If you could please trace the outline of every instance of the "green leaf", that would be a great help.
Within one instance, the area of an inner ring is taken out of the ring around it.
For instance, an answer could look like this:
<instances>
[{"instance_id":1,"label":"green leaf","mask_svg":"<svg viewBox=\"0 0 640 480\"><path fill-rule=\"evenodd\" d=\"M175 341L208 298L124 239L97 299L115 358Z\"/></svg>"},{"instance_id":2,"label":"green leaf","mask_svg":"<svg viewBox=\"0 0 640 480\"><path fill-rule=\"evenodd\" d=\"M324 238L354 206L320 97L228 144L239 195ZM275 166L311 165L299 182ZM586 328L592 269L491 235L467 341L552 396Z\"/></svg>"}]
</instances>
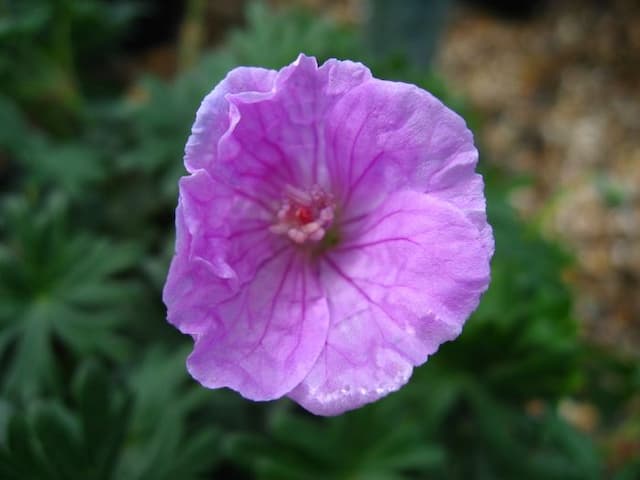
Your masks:
<instances>
[{"instance_id":1,"label":"green leaf","mask_svg":"<svg viewBox=\"0 0 640 480\"><path fill-rule=\"evenodd\" d=\"M77 355L100 353L115 360L124 361L129 350L128 340L121 336L120 327L134 314L133 299L142 292L133 281L115 277L131 270L139 255L138 250L127 246L118 246L92 234L72 232L66 225L67 208L63 198L54 196L39 205L19 197L6 199L0 207L3 213L1 229L7 235L0 242L0 296L11 300L0 309L0 351L10 352L7 371L3 375L3 390L18 398L30 398L43 391L52 391L57 383L56 360L52 348L54 342L59 341L71 352Z\"/></svg>"},{"instance_id":2,"label":"green leaf","mask_svg":"<svg viewBox=\"0 0 640 480\"><path fill-rule=\"evenodd\" d=\"M52 404L42 406L36 410L34 418L34 433L39 439L48 463L55 469L57 478L62 478L71 480L86 478L84 470L87 460L81 447L80 429L75 418L61 406Z\"/></svg>"},{"instance_id":3,"label":"green leaf","mask_svg":"<svg viewBox=\"0 0 640 480\"><path fill-rule=\"evenodd\" d=\"M131 408L131 400L129 395L114 388L114 383L109 377L105 369L93 362L84 364L74 379L74 388L79 407L83 436L83 448L92 472L91 478L100 479L110 479L114 469L129 427Z\"/></svg>"},{"instance_id":4,"label":"green leaf","mask_svg":"<svg viewBox=\"0 0 640 480\"><path fill-rule=\"evenodd\" d=\"M8 461L8 470L18 478L22 480L34 480L45 478L54 480L58 478L56 473L52 466L46 461L46 457L43 453L31 426L26 417L21 415L14 415L11 419L9 423L8 435L6 448L0 449L3 455Z\"/></svg>"}]
</instances>

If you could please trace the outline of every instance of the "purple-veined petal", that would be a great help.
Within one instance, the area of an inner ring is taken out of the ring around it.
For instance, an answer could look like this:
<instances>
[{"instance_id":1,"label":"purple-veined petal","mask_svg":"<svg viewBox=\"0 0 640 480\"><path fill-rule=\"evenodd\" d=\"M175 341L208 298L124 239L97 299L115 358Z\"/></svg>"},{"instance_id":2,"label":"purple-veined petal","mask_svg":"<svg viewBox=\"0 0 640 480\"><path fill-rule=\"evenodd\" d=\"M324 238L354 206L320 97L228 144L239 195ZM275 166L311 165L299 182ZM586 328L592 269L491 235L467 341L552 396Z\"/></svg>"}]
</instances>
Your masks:
<instances>
[{"instance_id":1,"label":"purple-veined petal","mask_svg":"<svg viewBox=\"0 0 640 480\"><path fill-rule=\"evenodd\" d=\"M196 119L192 128L191 134L186 144L184 162L188 171L193 172L199 169L208 168L216 162L219 138L229 129L229 103L225 98L227 94L239 92L264 92L272 89L277 72L273 70L251 67L238 67L230 72L204 99L196 114Z\"/></svg>"},{"instance_id":2,"label":"purple-veined petal","mask_svg":"<svg viewBox=\"0 0 640 480\"><path fill-rule=\"evenodd\" d=\"M284 248L257 267L255 277L233 296L217 305L210 320L210 327L204 334L196 336L194 351L187 360L188 369L192 376L205 386L211 388L230 387L251 400L271 400L285 395L305 377L317 359L326 338L329 319L327 306L322 290L304 257L294 250Z\"/></svg>"},{"instance_id":3,"label":"purple-veined petal","mask_svg":"<svg viewBox=\"0 0 640 480\"><path fill-rule=\"evenodd\" d=\"M456 207L431 195L408 190L389 196L375 212L362 219L357 227L352 224L348 237L322 260L321 278L328 297L331 321L325 347L311 372L289 396L316 414L332 415L361 406L400 388L410 376L413 366L421 364L444 342L456 337L489 283L489 256L479 231Z\"/></svg>"},{"instance_id":4,"label":"purple-veined petal","mask_svg":"<svg viewBox=\"0 0 640 480\"><path fill-rule=\"evenodd\" d=\"M288 241L269 232L271 214L204 170L199 170L180 182L181 196L176 218L179 235L163 297L168 309L168 319L183 332L193 334L196 343L193 354L188 358L188 368L192 375L205 386L212 388L227 386L254 400L268 400L284 395L302 380L316 360L326 337L329 317L325 300L317 280L301 253L292 248Z\"/></svg>"},{"instance_id":5,"label":"purple-veined petal","mask_svg":"<svg viewBox=\"0 0 640 480\"><path fill-rule=\"evenodd\" d=\"M334 194L338 195L340 207L351 217L366 212L384 199L387 193L407 188L429 193L456 206L483 232L487 251L493 252L491 229L487 229L482 177L475 172L478 156L471 133L460 116L447 108L436 98L416 86L398 82L371 79L348 91L334 107L327 120L326 137L326 159Z\"/></svg>"},{"instance_id":6,"label":"purple-veined petal","mask_svg":"<svg viewBox=\"0 0 640 480\"><path fill-rule=\"evenodd\" d=\"M266 207L239 193L204 170L199 170L180 180L180 200L176 212L176 250L163 293L163 298L168 308L168 320L185 333L197 334L206 330L210 320L210 312L218 302L234 294L254 273L257 265L274 254L282 245L282 241L267 232L273 215Z\"/></svg>"},{"instance_id":7,"label":"purple-veined petal","mask_svg":"<svg viewBox=\"0 0 640 480\"><path fill-rule=\"evenodd\" d=\"M225 163L220 167L234 178L242 178L243 184L263 196L272 197L282 192L286 185L294 185L300 188L307 188L317 183L326 184L325 145L325 118L336 102L348 91L371 77L369 70L361 64L331 60L318 69L315 58L302 55L291 65L279 71L272 90L263 93L249 92L226 95L226 99L231 105L229 130L220 138L218 154Z\"/></svg>"}]
</instances>

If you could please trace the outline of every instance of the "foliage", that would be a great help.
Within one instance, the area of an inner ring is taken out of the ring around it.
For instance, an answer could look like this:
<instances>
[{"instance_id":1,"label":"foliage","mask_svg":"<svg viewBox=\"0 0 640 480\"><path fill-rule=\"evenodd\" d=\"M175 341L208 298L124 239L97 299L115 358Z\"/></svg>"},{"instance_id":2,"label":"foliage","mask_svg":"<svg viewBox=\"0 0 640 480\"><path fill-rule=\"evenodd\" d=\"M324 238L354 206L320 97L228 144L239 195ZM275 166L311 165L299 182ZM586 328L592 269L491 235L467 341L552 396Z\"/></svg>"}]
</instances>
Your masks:
<instances>
[{"instance_id":1,"label":"foliage","mask_svg":"<svg viewBox=\"0 0 640 480\"><path fill-rule=\"evenodd\" d=\"M61 398L47 399L11 416L3 445L0 449L0 475L7 480L43 479L149 479L193 479L209 469L218 461L217 449L219 433L215 428L204 429L197 434L187 436L184 432L188 414L204 401L199 391L184 386L185 379L181 372L184 354L158 356L150 352L143 364L130 375L136 381L134 386L121 385L111 377L104 368L90 361L83 363L73 380L72 408L64 404ZM163 415L162 422L157 422L159 412ZM167 410L165 401L173 408Z\"/></svg>"},{"instance_id":2,"label":"foliage","mask_svg":"<svg viewBox=\"0 0 640 480\"><path fill-rule=\"evenodd\" d=\"M71 135L79 125L84 101L83 88L91 84L88 73L91 67L106 59L102 52L113 51L130 20L141 13L141 5L130 0L107 2L96 0L85 0L81 2L70 0L4 0L0 5L0 43L4 52L0 59L0 84L6 92L28 111L37 115L38 122L59 134Z\"/></svg>"},{"instance_id":3,"label":"foliage","mask_svg":"<svg viewBox=\"0 0 640 480\"><path fill-rule=\"evenodd\" d=\"M506 200L511 183L495 171L486 171L489 213L497 241L492 284L459 340L445 345L426 365L418 368L408 386L380 402L336 418L313 418L285 400L266 405L250 403L227 391L209 392L193 384L183 367L188 341L165 326L160 294L172 247L173 211L184 143L200 99L235 65L252 64L278 68L303 51L323 59L333 56L364 61L380 76L417 83L434 92L476 124L462 101L450 93L439 77L398 57L388 59L372 55L355 31L302 12L270 12L261 4L250 5L246 28L232 33L223 47L204 55L196 67L168 82L149 75L124 89L112 83L106 93L92 87L92 68L107 56L115 57L130 20L142 12L139 1L33 1L0 3L0 91L0 179L7 192L0 197L0 473L2 479L153 479L240 478L289 479L516 478L547 479L634 478L640 473L637 461L609 467L599 445L558 416L557 402L570 395L596 404L604 420L616 426L622 406L640 389L640 369L627 359L582 344L571 312L571 295L561 278L571 258L519 219Z\"/></svg>"},{"instance_id":4,"label":"foliage","mask_svg":"<svg viewBox=\"0 0 640 480\"><path fill-rule=\"evenodd\" d=\"M7 367L3 375L3 388L6 393L26 398L33 396L45 385L51 386L55 366L54 337L79 357L98 352L117 361L127 353L126 341L114 329L128 321L131 301L135 298L135 281L131 279L115 279L114 275L124 271L132 265L136 257L136 248L116 245L109 241L88 233L70 233L65 224L67 219L63 198L51 195L38 207L24 198L5 198L2 211L3 229L7 239L0 244L0 295L4 299L0 311L0 353L5 353Z\"/></svg>"}]
</instances>

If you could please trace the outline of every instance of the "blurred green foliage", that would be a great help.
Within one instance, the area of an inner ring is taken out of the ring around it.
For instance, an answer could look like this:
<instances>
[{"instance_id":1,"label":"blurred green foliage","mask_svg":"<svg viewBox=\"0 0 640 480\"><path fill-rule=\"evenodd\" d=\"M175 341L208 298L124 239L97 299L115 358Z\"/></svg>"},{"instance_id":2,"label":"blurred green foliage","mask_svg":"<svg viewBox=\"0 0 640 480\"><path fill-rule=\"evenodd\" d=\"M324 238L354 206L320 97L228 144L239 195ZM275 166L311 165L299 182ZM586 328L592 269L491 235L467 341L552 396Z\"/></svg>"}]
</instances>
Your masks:
<instances>
[{"instance_id":1,"label":"blurred green foliage","mask_svg":"<svg viewBox=\"0 0 640 480\"><path fill-rule=\"evenodd\" d=\"M183 147L199 101L235 65L250 64L276 68L291 62L301 50L324 61L328 56L366 61L378 76L417 83L435 93L475 124L464 104L433 74L398 58L375 58L354 31L301 12L271 12L259 4L250 5L246 28L232 33L224 46L203 56L196 67L169 82L147 75L134 86L107 95L94 85L86 63L116 52L129 21L142 11L140 2L88 2L30 0L0 3L0 176L4 192L0 206L0 479L168 479L225 478L293 479L556 479L639 478L639 462L609 466L602 447L558 416L558 401L571 396L593 403L601 413L603 423L617 428L622 407L640 387L640 368L628 360L581 343L571 312L571 295L560 278L571 259L531 227L522 223L505 201L511 182L485 167L489 212L497 243L492 284L459 340L445 345L425 366L418 368L408 386L380 402L336 418L314 418L287 400L266 404L253 404L228 391L206 391L189 378L183 365L190 341L165 324L160 294L173 244L173 219ZM536 401L538 410L525 407Z\"/></svg>"}]
</instances>

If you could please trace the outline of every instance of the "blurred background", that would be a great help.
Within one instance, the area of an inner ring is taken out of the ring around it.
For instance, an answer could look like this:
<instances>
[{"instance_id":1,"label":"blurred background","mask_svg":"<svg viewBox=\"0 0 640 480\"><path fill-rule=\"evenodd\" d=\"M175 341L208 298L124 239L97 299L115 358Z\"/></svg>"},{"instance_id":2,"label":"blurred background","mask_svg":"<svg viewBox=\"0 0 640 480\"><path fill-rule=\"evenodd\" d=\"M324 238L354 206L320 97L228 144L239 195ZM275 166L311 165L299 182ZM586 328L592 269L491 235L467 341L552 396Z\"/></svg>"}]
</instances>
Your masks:
<instances>
[{"instance_id":1,"label":"blurred background","mask_svg":"<svg viewBox=\"0 0 640 480\"><path fill-rule=\"evenodd\" d=\"M640 473L640 5L637 1L363 0L184 1L117 0L0 0L0 478L5 479L540 479L639 479ZM173 247L173 218L184 145L201 98L235 65L255 65L280 69L300 53L364 61L378 77L417 83L464 116L477 138L496 243L491 286L458 340L447 344L415 373L408 386L377 403L335 418L315 418L286 399L266 404L250 403L231 391L206 391L189 378L183 364L192 342L166 323L161 293Z\"/></svg>"}]
</instances>

